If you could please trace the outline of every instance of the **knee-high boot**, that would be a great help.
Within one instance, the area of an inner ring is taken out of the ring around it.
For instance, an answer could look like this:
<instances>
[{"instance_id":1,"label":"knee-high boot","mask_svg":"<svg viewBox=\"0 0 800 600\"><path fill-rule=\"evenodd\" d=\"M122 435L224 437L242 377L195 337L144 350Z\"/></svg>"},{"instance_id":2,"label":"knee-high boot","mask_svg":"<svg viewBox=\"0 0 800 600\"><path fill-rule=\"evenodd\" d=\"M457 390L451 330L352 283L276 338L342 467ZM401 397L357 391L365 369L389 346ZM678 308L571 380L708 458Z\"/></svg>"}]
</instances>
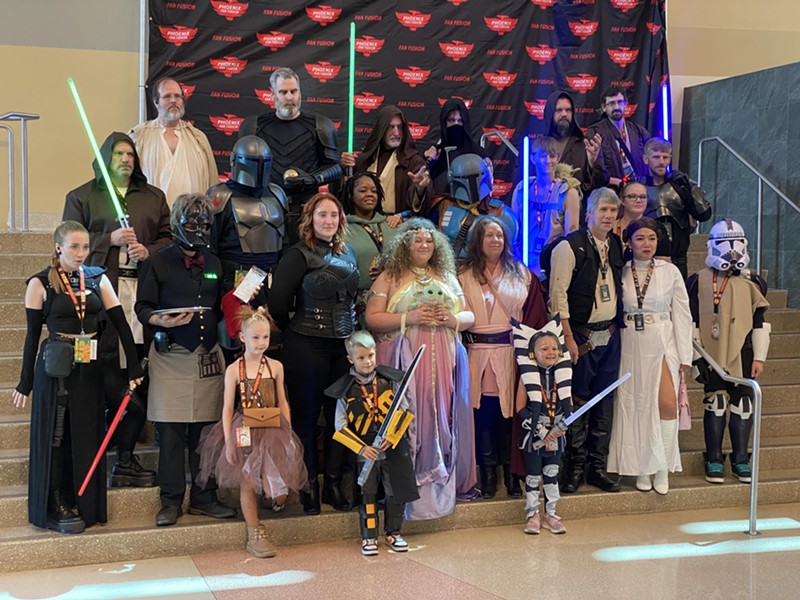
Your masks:
<instances>
[{"instance_id":1,"label":"knee-high boot","mask_svg":"<svg viewBox=\"0 0 800 600\"><path fill-rule=\"evenodd\" d=\"M671 420L660 420L662 444L666 462L666 468L662 470L657 471L653 480L653 487L656 492L663 495L669 491L668 473L671 467L674 463L674 455L678 451L677 447L678 441L678 422L676 418Z\"/></svg>"}]
</instances>

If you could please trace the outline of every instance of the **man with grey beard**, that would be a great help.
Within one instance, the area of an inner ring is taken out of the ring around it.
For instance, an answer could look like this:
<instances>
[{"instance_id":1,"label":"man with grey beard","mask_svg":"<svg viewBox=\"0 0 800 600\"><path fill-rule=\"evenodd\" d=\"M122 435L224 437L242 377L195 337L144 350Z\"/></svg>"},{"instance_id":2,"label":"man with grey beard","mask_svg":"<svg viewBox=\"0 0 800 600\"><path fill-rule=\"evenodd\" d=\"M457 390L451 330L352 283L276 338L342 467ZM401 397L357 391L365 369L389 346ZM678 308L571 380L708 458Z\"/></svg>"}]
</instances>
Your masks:
<instances>
[{"instance_id":1,"label":"man with grey beard","mask_svg":"<svg viewBox=\"0 0 800 600\"><path fill-rule=\"evenodd\" d=\"M336 131L332 121L325 116L301 110L302 95L298 75L291 68L279 68L271 74L270 81L275 107L275 112L247 117L240 127L239 138L248 135L255 135L267 142L272 154L271 181L284 189L289 199L288 232L292 243L296 242L296 229L302 205L324 184L331 183L331 192L338 196L338 183L342 176Z\"/></svg>"},{"instance_id":2,"label":"man with grey beard","mask_svg":"<svg viewBox=\"0 0 800 600\"><path fill-rule=\"evenodd\" d=\"M205 134L183 118L185 111L185 96L180 84L172 78L161 78L152 87L151 98L158 112L158 118L137 125L128 134L134 142L141 162L142 169L149 183L164 191L169 207L178 196L185 193L203 193L218 182L218 171L209 142Z\"/></svg>"}]
</instances>

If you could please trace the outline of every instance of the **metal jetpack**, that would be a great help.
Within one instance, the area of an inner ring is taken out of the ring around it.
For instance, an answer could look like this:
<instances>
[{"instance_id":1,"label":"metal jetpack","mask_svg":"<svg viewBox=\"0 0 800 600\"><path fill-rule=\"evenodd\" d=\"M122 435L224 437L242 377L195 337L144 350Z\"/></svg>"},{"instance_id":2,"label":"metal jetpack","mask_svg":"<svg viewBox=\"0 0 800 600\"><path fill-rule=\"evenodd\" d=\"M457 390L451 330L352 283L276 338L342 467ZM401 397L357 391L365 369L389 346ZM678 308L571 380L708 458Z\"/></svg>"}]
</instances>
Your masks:
<instances>
[{"instance_id":1,"label":"metal jetpack","mask_svg":"<svg viewBox=\"0 0 800 600\"><path fill-rule=\"evenodd\" d=\"M596 395L568 417L555 422L550 432L560 433L566 431L569 426L604 398L608 394L614 390L631 377L631 373L627 372L606 388ZM544 446L544 439L538 439L532 445L533 450L538 450Z\"/></svg>"},{"instance_id":2,"label":"metal jetpack","mask_svg":"<svg viewBox=\"0 0 800 600\"><path fill-rule=\"evenodd\" d=\"M423 344L417 351L398 386L392 402L385 416L382 424L372 443L372 447L379 448L389 433L389 428L393 421L393 416L399 409L400 404L404 397L420 359L427 346ZM363 485L375 464L375 460L366 460L358 478L358 484Z\"/></svg>"}]
</instances>

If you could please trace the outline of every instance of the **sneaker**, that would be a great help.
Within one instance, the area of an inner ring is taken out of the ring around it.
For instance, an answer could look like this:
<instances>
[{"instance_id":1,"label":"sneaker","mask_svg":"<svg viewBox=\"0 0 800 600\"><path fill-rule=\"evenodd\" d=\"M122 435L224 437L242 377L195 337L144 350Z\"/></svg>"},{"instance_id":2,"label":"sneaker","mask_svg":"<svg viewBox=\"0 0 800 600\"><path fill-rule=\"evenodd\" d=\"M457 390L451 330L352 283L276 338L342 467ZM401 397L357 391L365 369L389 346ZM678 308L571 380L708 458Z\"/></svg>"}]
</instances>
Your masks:
<instances>
[{"instance_id":1,"label":"sneaker","mask_svg":"<svg viewBox=\"0 0 800 600\"><path fill-rule=\"evenodd\" d=\"M751 483L752 479L752 474L750 464L746 462L741 463L736 463L732 465L732 471L734 476L737 477L740 482L745 483Z\"/></svg>"},{"instance_id":2,"label":"sneaker","mask_svg":"<svg viewBox=\"0 0 800 600\"><path fill-rule=\"evenodd\" d=\"M406 552L409 548L407 543L402 537L399 533L395 534L387 534L385 540L389 547L396 552Z\"/></svg>"},{"instance_id":3,"label":"sneaker","mask_svg":"<svg viewBox=\"0 0 800 600\"><path fill-rule=\"evenodd\" d=\"M554 534L566 534L566 529L562 522L560 517L554 514L546 514L543 521L542 526L547 529L548 529Z\"/></svg>"},{"instance_id":4,"label":"sneaker","mask_svg":"<svg viewBox=\"0 0 800 600\"><path fill-rule=\"evenodd\" d=\"M378 554L378 546L376 538L370 538L368 539L362 539L362 547L361 551L363 556L374 556Z\"/></svg>"},{"instance_id":5,"label":"sneaker","mask_svg":"<svg viewBox=\"0 0 800 600\"><path fill-rule=\"evenodd\" d=\"M246 546L246 551L250 554L258 558L269 558L274 557L277 553L275 546L267 539L265 529L263 525L259 524L259 526L254 528L248 527L248 538Z\"/></svg>"},{"instance_id":6,"label":"sneaker","mask_svg":"<svg viewBox=\"0 0 800 600\"><path fill-rule=\"evenodd\" d=\"M724 464L720 462L705 462L705 478L707 482L712 483L720 484L724 483Z\"/></svg>"},{"instance_id":7,"label":"sneaker","mask_svg":"<svg viewBox=\"0 0 800 600\"><path fill-rule=\"evenodd\" d=\"M539 535L541 526L540 519L540 515L538 511L528 518L524 530L523 530L525 534L534 535Z\"/></svg>"}]
</instances>

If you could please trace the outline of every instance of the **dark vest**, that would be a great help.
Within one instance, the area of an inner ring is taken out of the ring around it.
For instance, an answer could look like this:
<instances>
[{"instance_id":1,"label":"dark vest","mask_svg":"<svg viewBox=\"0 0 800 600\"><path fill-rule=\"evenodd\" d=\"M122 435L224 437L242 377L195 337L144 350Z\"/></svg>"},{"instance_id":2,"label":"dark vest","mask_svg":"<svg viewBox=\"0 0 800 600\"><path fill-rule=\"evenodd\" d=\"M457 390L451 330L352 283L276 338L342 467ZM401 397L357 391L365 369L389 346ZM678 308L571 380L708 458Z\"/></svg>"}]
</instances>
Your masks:
<instances>
[{"instance_id":1,"label":"dark vest","mask_svg":"<svg viewBox=\"0 0 800 600\"><path fill-rule=\"evenodd\" d=\"M307 269L296 298L296 312L289 325L291 330L302 335L329 338L347 338L355 329L354 303L359 281L359 275L356 265L342 257L334 254L328 249L319 248L315 251L310 250L302 242L294 246L303 253L307 264Z\"/></svg>"},{"instance_id":2,"label":"dark vest","mask_svg":"<svg viewBox=\"0 0 800 600\"><path fill-rule=\"evenodd\" d=\"M586 229L581 229L565 236L575 257L575 267L569 287L567 291L570 316L570 322L574 324L585 325L588 321L595 304L595 292L597 280L600 275L600 256L588 239L591 234ZM607 277L612 278L617 293L617 316L621 314L622 287L621 282L621 273L624 262L621 241L615 233L609 233L609 269Z\"/></svg>"}]
</instances>

